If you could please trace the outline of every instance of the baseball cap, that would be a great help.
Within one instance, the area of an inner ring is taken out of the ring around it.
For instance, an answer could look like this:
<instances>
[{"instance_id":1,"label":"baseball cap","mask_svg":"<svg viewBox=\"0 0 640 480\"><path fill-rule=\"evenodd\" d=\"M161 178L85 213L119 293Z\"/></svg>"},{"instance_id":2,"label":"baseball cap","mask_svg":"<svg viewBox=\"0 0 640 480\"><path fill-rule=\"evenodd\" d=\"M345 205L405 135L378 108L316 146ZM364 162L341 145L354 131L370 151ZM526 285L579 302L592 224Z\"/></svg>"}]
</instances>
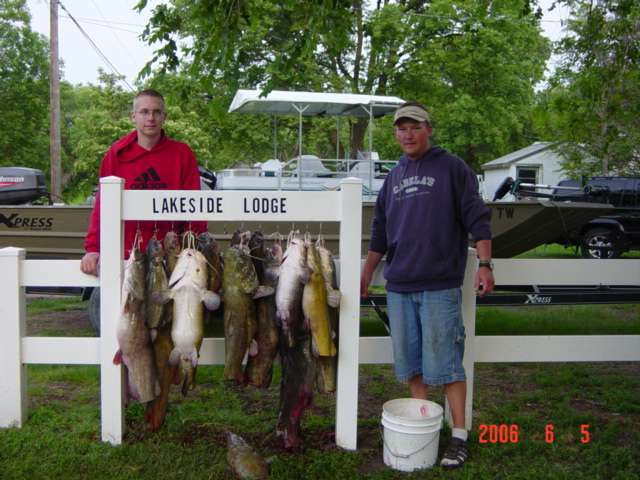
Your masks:
<instances>
[{"instance_id":1,"label":"baseball cap","mask_svg":"<svg viewBox=\"0 0 640 480\"><path fill-rule=\"evenodd\" d=\"M431 123L430 117L427 111L423 108L419 106L414 104L400 106L395 112L394 117L394 126L401 118L407 118L419 122L425 122L430 125Z\"/></svg>"}]
</instances>

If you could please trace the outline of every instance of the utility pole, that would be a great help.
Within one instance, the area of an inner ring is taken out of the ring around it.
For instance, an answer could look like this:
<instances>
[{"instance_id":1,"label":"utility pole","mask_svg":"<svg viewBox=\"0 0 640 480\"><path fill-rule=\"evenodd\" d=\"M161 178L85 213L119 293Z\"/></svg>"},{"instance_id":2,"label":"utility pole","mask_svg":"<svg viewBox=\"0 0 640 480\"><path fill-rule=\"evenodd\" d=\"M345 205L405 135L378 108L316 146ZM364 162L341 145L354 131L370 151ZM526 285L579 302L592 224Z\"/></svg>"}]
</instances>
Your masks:
<instances>
[{"instance_id":1,"label":"utility pole","mask_svg":"<svg viewBox=\"0 0 640 480\"><path fill-rule=\"evenodd\" d=\"M51 173L51 196L54 202L61 200L61 148L60 125L60 98L58 48L58 0L50 0L50 60L49 64L50 108L50 151Z\"/></svg>"}]
</instances>

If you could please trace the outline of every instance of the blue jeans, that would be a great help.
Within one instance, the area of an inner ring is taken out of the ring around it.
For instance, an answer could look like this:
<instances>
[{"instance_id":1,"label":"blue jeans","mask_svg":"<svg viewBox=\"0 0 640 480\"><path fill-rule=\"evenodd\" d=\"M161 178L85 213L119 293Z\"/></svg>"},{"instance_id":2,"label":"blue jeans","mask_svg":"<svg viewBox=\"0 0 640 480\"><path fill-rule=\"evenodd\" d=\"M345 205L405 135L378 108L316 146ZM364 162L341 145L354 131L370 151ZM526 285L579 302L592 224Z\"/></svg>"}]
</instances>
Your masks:
<instances>
[{"instance_id":1,"label":"blue jeans","mask_svg":"<svg viewBox=\"0 0 640 480\"><path fill-rule=\"evenodd\" d=\"M461 288L404 293L387 291L387 302L393 350L395 373L399 380L404 381L421 374L426 385L440 385L466 380L465 372L462 363L464 352L465 331L461 311Z\"/></svg>"}]
</instances>

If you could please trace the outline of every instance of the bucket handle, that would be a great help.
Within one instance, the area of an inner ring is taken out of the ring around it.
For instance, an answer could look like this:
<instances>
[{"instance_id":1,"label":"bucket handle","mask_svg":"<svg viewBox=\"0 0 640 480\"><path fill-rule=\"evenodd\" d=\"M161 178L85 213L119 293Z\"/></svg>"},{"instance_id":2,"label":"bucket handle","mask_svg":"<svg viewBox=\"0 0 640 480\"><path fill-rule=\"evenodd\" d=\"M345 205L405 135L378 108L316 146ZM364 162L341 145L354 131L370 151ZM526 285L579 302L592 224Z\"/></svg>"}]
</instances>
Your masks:
<instances>
[{"instance_id":1,"label":"bucket handle","mask_svg":"<svg viewBox=\"0 0 640 480\"><path fill-rule=\"evenodd\" d=\"M410 457L421 451L430 445L435 439L440 437L438 435L434 435L427 443L414 451L408 454L400 454L393 451L390 447L386 441L384 435L383 426L381 423L379 426L379 431L383 441L384 446L386 446L390 453L395 457L403 458L405 459Z\"/></svg>"}]
</instances>

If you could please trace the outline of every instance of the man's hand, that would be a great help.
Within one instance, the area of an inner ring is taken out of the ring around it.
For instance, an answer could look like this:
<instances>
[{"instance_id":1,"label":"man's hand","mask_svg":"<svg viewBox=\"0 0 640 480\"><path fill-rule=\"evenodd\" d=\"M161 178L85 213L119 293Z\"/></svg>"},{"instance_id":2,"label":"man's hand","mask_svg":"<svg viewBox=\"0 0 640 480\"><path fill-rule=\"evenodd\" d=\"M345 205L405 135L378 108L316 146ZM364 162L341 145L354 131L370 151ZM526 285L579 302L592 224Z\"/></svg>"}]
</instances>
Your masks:
<instances>
[{"instance_id":1,"label":"man's hand","mask_svg":"<svg viewBox=\"0 0 640 480\"><path fill-rule=\"evenodd\" d=\"M371 273L366 271L364 269L361 275L360 288L360 296L363 298L368 298L368 288L372 278L372 274Z\"/></svg>"},{"instance_id":2,"label":"man's hand","mask_svg":"<svg viewBox=\"0 0 640 480\"><path fill-rule=\"evenodd\" d=\"M98 276L99 257L99 253L95 252L87 252L81 260L80 268L83 273Z\"/></svg>"},{"instance_id":3,"label":"man's hand","mask_svg":"<svg viewBox=\"0 0 640 480\"><path fill-rule=\"evenodd\" d=\"M479 296L482 297L492 292L494 287L495 283L492 270L486 267L482 267L477 270L475 278L475 289Z\"/></svg>"},{"instance_id":4,"label":"man's hand","mask_svg":"<svg viewBox=\"0 0 640 480\"><path fill-rule=\"evenodd\" d=\"M368 251L367 257L361 273L360 294L362 298L368 298L368 287L371 282L374 273L383 256L382 253L372 251Z\"/></svg>"}]
</instances>

